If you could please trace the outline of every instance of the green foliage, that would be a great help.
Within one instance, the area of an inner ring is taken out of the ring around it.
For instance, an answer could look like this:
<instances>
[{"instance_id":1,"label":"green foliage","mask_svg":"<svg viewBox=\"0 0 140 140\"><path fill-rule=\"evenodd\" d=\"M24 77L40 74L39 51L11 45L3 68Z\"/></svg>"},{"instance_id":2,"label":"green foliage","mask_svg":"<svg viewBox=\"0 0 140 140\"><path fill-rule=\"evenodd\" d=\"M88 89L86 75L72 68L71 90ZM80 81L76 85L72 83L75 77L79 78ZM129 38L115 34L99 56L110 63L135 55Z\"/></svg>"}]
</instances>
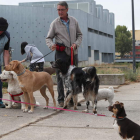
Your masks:
<instances>
[{"instance_id":1,"label":"green foliage","mask_svg":"<svg viewBox=\"0 0 140 140\"><path fill-rule=\"evenodd\" d=\"M126 26L122 26L118 25L115 30L115 35L116 39L115 40L115 44L116 52L119 52L121 57L122 57L126 54L124 53L130 53L128 52L132 51L132 41L131 34L129 30L128 31Z\"/></svg>"},{"instance_id":2,"label":"green foliage","mask_svg":"<svg viewBox=\"0 0 140 140\"><path fill-rule=\"evenodd\" d=\"M2 82L2 87L6 87L7 89L8 85L8 82Z\"/></svg>"},{"instance_id":3,"label":"green foliage","mask_svg":"<svg viewBox=\"0 0 140 140\"><path fill-rule=\"evenodd\" d=\"M136 68L137 70L140 66L140 63L136 63Z\"/></svg>"},{"instance_id":4,"label":"green foliage","mask_svg":"<svg viewBox=\"0 0 140 140\"><path fill-rule=\"evenodd\" d=\"M138 79L138 72L134 73L133 74L133 70L128 70L130 71L126 71L124 72L125 78L126 80L135 81L139 80Z\"/></svg>"}]
</instances>

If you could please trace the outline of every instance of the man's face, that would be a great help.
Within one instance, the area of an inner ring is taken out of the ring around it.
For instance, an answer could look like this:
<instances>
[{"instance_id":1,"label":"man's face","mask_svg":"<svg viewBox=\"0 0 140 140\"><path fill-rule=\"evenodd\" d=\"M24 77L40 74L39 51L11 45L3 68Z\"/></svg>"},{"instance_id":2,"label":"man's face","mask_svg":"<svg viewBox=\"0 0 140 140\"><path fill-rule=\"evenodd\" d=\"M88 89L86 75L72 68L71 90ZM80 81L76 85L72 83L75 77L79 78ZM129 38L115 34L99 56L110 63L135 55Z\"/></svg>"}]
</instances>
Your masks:
<instances>
[{"instance_id":1,"label":"man's face","mask_svg":"<svg viewBox=\"0 0 140 140\"><path fill-rule=\"evenodd\" d=\"M1 34L5 31L0 31L0 36Z\"/></svg>"},{"instance_id":2,"label":"man's face","mask_svg":"<svg viewBox=\"0 0 140 140\"><path fill-rule=\"evenodd\" d=\"M67 10L65 6L58 5L57 7L58 15L61 17L59 18L63 18L62 19L67 17L68 8Z\"/></svg>"}]
</instances>

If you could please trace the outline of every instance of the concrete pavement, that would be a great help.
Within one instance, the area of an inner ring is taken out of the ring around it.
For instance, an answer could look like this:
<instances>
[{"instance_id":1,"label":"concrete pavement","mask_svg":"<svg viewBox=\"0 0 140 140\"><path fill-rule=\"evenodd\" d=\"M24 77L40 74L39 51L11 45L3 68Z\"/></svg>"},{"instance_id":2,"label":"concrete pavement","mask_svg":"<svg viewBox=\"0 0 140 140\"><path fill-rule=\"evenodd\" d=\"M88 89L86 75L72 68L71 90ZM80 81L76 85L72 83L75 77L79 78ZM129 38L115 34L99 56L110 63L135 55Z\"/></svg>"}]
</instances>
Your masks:
<instances>
[{"instance_id":1,"label":"concrete pavement","mask_svg":"<svg viewBox=\"0 0 140 140\"><path fill-rule=\"evenodd\" d=\"M98 113L107 115L107 117L103 117L86 114L63 111L55 111L52 109L43 109L43 106L45 106L45 100L41 95L38 90L34 95L36 99L41 105L35 109L33 114L24 113L19 109L0 109L0 139L5 140L95 140L93 139L100 140L121 140L120 136L117 133L112 126L114 118L111 117L112 113L108 111L106 107L108 106L108 101L98 101ZM123 102L126 110L127 116L129 118L140 125L140 83L134 83L134 84L119 86L114 86L115 90L115 95L114 102L117 101ZM50 100L49 106L53 106L52 99L49 92L47 90L47 94ZM86 105L82 102L82 106L78 108L80 112L85 109ZM57 100L57 95L56 86L54 86L55 94ZM4 99L7 99L8 94L4 94ZM99 88L109 87L104 85ZM78 99L82 99L82 93ZM91 112L92 107L90 107L90 114Z\"/></svg>"}]
</instances>

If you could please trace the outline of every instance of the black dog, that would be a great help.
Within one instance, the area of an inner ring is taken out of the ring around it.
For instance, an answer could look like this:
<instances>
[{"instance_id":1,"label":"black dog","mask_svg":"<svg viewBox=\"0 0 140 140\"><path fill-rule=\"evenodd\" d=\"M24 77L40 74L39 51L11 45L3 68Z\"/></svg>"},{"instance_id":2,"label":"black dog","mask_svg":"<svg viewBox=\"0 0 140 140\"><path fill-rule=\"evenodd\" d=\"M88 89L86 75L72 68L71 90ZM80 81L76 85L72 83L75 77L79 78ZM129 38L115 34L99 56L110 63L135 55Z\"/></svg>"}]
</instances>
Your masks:
<instances>
[{"instance_id":1,"label":"black dog","mask_svg":"<svg viewBox=\"0 0 140 140\"><path fill-rule=\"evenodd\" d=\"M124 105L123 103L119 103L118 100L114 105L109 107L109 111L113 112L114 113L113 116L115 119L113 126L118 132L123 139L127 139L131 138L133 140L140 140L140 126L127 118L126 117L125 108L124 110Z\"/></svg>"},{"instance_id":2,"label":"black dog","mask_svg":"<svg viewBox=\"0 0 140 140\"><path fill-rule=\"evenodd\" d=\"M99 80L96 74L96 68L94 67L87 67L82 69L82 68L77 67L69 65L69 63L61 60L61 59L58 60L54 62L51 62L53 68L56 68L60 70L62 75L62 77L64 81L65 87L69 90L69 94L67 96L64 104L64 108L66 108L67 105L71 98L72 97L73 97L74 105L74 109L77 109L77 99L78 93L81 93L83 88L83 94L87 102L91 100L93 104L93 113L97 113L96 108L96 103L97 105L96 98L98 92L99 84ZM87 107L88 109L88 105L87 103ZM94 105L95 103L95 107Z\"/></svg>"},{"instance_id":3,"label":"black dog","mask_svg":"<svg viewBox=\"0 0 140 140\"><path fill-rule=\"evenodd\" d=\"M86 74L86 83L84 89L83 95L85 99L87 102L86 101L87 107L87 109L82 112L88 112L89 101L92 101L93 107L93 113L95 114L97 113L96 109L97 111L97 102L96 97L98 93L99 85L99 79L96 73L96 68L92 66L93 67L86 67L82 69Z\"/></svg>"}]
</instances>

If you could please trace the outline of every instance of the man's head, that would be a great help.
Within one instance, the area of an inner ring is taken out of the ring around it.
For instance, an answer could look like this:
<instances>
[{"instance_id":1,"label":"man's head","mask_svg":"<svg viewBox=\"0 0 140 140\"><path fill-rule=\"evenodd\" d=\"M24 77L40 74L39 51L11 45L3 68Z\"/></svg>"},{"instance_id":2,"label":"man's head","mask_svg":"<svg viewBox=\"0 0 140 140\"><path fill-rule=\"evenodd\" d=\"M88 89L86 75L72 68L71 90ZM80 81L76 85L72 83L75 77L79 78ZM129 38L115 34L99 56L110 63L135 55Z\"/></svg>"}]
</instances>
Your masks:
<instances>
[{"instance_id":1,"label":"man's head","mask_svg":"<svg viewBox=\"0 0 140 140\"><path fill-rule=\"evenodd\" d=\"M8 27L8 23L7 20L2 17L0 17L0 35L5 31L6 31Z\"/></svg>"},{"instance_id":2,"label":"man's head","mask_svg":"<svg viewBox=\"0 0 140 140\"><path fill-rule=\"evenodd\" d=\"M62 17L62 19L67 17L68 8L68 4L64 1L62 1L58 3L57 6L58 15L59 15L61 19Z\"/></svg>"}]
</instances>

